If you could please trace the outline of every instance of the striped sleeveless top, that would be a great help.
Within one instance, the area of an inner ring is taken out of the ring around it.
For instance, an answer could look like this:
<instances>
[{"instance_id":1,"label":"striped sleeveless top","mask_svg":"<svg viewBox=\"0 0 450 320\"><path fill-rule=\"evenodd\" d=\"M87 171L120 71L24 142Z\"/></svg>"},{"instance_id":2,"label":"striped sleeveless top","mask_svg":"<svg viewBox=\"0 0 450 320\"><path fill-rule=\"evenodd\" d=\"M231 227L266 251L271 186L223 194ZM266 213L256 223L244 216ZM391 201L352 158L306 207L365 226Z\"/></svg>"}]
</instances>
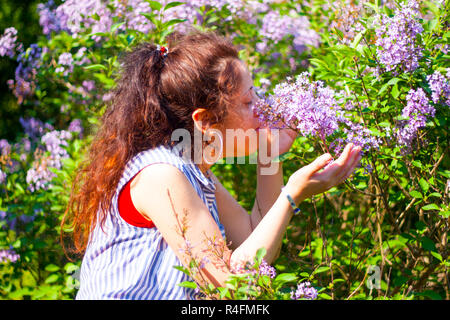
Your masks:
<instances>
[{"instance_id":1,"label":"striped sleeveless top","mask_svg":"<svg viewBox=\"0 0 450 320\"><path fill-rule=\"evenodd\" d=\"M103 229L98 224L91 233L89 242L81 264L80 281L80 286L75 299L87 300L101 299L164 300L196 299L194 289L179 287L178 284L184 281L193 281L182 272L173 267L182 265L157 228L143 228L130 225L120 216L118 208L118 198L121 188L147 165L158 163L166 163L174 166L183 172L209 210L224 238L226 232L219 220L215 196L215 186L212 179L206 177L192 161L181 155L176 148L161 145L155 148L141 152L128 162L125 168L112 201L112 207L107 216Z\"/></svg>"}]
</instances>

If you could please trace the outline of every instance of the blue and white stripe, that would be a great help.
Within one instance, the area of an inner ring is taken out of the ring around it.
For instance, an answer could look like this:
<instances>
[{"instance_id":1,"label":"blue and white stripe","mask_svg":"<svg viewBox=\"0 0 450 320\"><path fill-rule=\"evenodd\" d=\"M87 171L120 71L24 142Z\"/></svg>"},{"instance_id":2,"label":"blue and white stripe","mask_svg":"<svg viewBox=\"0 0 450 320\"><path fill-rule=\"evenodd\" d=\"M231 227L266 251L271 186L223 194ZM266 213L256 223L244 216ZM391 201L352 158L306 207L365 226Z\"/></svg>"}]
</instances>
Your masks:
<instances>
[{"instance_id":1,"label":"blue and white stripe","mask_svg":"<svg viewBox=\"0 0 450 320\"><path fill-rule=\"evenodd\" d=\"M215 186L212 180L204 175L197 166L177 152L175 148L162 146L144 151L137 155L127 164L113 199L112 209L108 214L103 230L98 224L91 235L90 240L81 265L80 286L76 299L130 299L167 300L194 299L194 290L177 286L180 282L192 280L187 276L173 267L182 265L157 228L143 228L132 226L122 219L119 213L117 204L119 192L125 184L141 170L148 165L156 163L167 163L173 165L183 172L209 210L224 237L226 232L219 220L215 196Z\"/></svg>"}]
</instances>

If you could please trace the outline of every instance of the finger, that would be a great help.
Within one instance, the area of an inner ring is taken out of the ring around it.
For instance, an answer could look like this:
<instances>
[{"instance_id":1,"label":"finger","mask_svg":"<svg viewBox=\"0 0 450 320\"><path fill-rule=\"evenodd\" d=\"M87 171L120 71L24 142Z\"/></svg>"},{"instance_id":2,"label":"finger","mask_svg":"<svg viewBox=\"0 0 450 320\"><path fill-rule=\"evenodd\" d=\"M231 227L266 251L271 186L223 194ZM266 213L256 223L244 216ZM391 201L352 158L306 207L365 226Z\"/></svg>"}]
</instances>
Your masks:
<instances>
[{"instance_id":1,"label":"finger","mask_svg":"<svg viewBox=\"0 0 450 320\"><path fill-rule=\"evenodd\" d=\"M352 160L353 160L346 171L340 183L344 182L345 180L351 176L354 171L356 166L360 161L362 157L360 149L359 150L355 150L355 155Z\"/></svg>"},{"instance_id":2,"label":"finger","mask_svg":"<svg viewBox=\"0 0 450 320\"><path fill-rule=\"evenodd\" d=\"M309 163L310 173L312 174L316 172L326 166L331 159L332 161L332 156L328 153L327 153L317 158L310 164Z\"/></svg>"},{"instance_id":3,"label":"finger","mask_svg":"<svg viewBox=\"0 0 450 320\"><path fill-rule=\"evenodd\" d=\"M361 147L357 147L354 151L354 155L353 153L350 160L349 158L348 164L346 167L346 169L344 175L344 180L348 178L352 173L359 162L362 156L361 151L362 148Z\"/></svg>"},{"instance_id":4,"label":"finger","mask_svg":"<svg viewBox=\"0 0 450 320\"><path fill-rule=\"evenodd\" d=\"M348 159L349 156L354 147L354 144L352 143L348 143L350 144L347 144L342 153L340 157L335 161L337 164L344 165Z\"/></svg>"}]
</instances>

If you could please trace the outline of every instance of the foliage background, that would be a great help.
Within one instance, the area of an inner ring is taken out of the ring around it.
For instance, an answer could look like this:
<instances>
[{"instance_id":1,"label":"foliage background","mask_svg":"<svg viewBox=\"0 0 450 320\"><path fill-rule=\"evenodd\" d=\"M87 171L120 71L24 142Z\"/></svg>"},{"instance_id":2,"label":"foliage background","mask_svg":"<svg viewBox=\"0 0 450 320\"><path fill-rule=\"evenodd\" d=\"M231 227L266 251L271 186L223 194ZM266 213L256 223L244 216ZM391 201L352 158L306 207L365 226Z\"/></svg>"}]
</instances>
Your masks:
<instances>
[{"instance_id":1,"label":"foliage background","mask_svg":"<svg viewBox=\"0 0 450 320\"><path fill-rule=\"evenodd\" d=\"M383 72L378 76L373 18L377 13L395 16L395 1L345 1L330 3L324 0L297 1L255 1L269 5L261 11L234 9L233 4L250 5L250 1L217 1L216 7L186 4L163 11L164 7L152 1L109 2L106 10L101 1L81 1L77 10L87 10L93 17L81 16L80 31L75 34L70 24L55 26L53 32L44 32L45 23L39 24L38 1L17 2L1 0L0 29L14 26L18 31L18 39L24 51L36 42L41 51L36 57L28 51L27 74L33 89L26 94L14 94L5 83L14 78L16 87L20 80L13 74L20 64L18 50L13 58L0 57L0 135L2 139L0 165L4 178L0 178L0 249L6 258L0 257L0 297L7 299L72 299L76 292L80 260L68 261L62 251L59 239L59 223L67 202L74 171L81 160L103 111L118 68L117 57L140 41L164 42L164 37L174 29L184 29L190 22L201 29L213 29L232 38L241 49L241 56L254 74L256 84L269 92L279 83L308 70L314 80L322 80L337 92L344 90L352 94L346 99L362 107L352 110L354 121L363 123L382 143L379 149L370 149L365 153L364 167L356 171L349 184L344 184L299 205L303 213L293 219L287 231L280 256L274 265L277 272L292 275L287 282L293 286L296 281L308 280L319 292L319 299L449 299L448 258L449 203L448 106L443 100L433 104L437 115L428 118L408 152L403 152L395 138L395 128L399 126L409 90L422 88L430 98L433 91L426 78L435 71L448 75L449 4L443 1L420 1L420 20L424 30L415 40L425 49L414 72ZM250 211L254 201L256 180L254 165L217 163L212 169L242 206ZM290 153L283 155L286 182L290 174L322 153L323 143L313 137L299 136ZM371 279L373 265L380 269L380 287L370 289L366 281ZM133 15L132 6L139 3L145 15ZM44 4L52 10L65 3L57 1ZM117 11L119 3L129 3L128 11ZM72 61L66 63L59 57L71 53ZM359 21L366 31L354 30L355 21ZM183 16L177 8L187 8L191 15ZM287 298L280 294L271 298Z\"/></svg>"}]
</instances>

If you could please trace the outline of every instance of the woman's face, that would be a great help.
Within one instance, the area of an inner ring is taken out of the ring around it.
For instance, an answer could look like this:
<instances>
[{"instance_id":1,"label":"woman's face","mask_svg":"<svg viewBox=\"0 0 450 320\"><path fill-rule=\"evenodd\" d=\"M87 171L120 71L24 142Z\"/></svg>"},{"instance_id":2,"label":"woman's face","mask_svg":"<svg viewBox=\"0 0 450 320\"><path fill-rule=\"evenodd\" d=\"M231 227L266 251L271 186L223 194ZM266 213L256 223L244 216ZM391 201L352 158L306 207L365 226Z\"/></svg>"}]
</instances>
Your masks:
<instances>
[{"instance_id":1,"label":"woman's face","mask_svg":"<svg viewBox=\"0 0 450 320\"><path fill-rule=\"evenodd\" d=\"M240 64L240 68L242 75L242 84L239 93L237 97L235 106L229 108L228 114L224 121L222 128L223 142L223 157L238 157L250 155L257 151L258 147L257 138L260 123L253 111L252 107L258 98L255 93L253 86L253 79L246 65L241 60Z\"/></svg>"}]
</instances>

